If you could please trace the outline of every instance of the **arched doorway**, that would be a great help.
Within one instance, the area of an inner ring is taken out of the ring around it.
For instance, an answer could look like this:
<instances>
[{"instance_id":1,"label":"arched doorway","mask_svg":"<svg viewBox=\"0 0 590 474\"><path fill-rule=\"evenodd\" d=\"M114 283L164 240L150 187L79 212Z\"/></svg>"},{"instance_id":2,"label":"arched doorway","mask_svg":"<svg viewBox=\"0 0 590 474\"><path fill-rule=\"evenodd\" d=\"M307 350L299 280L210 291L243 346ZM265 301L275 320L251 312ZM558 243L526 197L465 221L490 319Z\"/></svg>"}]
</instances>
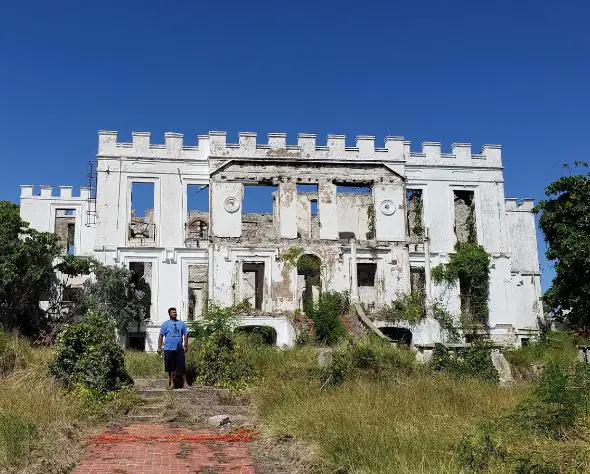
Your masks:
<instances>
[{"instance_id":1,"label":"arched doorway","mask_svg":"<svg viewBox=\"0 0 590 474\"><path fill-rule=\"evenodd\" d=\"M300 297L300 308L302 309L304 304L317 299L321 290L321 275L320 271L321 267L321 261L318 256L311 254L302 254L297 261L298 285L298 293Z\"/></svg>"},{"instance_id":2,"label":"arched doorway","mask_svg":"<svg viewBox=\"0 0 590 474\"><path fill-rule=\"evenodd\" d=\"M249 325L236 327L234 332L240 333L244 333L248 335L254 343L261 345L276 345L277 337L277 332L273 327L260 325L261 326Z\"/></svg>"},{"instance_id":3,"label":"arched doorway","mask_svg":"<svg viewBox=\"0 0 590 474\"><path fill-rule=\"evenodd\" d=\"M412 332L408 328L396 327L391 327L380 327L379 330L392 341L410 346L412 341Z\"/></svg>"}]
</instances>

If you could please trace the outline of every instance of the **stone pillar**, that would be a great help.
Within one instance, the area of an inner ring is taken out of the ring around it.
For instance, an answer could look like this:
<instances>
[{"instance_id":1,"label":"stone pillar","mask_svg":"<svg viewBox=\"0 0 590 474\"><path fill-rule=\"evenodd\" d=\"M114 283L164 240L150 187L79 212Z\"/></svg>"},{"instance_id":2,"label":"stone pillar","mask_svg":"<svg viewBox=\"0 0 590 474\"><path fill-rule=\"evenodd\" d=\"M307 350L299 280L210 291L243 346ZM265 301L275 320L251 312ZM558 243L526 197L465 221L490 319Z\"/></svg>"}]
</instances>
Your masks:
<instances>
[{"instance_id":1,"label":"stone pillar","mask_svg":"<svg viewBox=\"0 0 590 474\"><path fill-rule=\"evenodd\" d=\"M352 238L350 241L351 254L350 261L350 280L351 290L350 294L352 303L358 303L359 301L358 285L357 276L357 246L356 239Z\"/></svg>"},{"instance_id":2,"label":"stone pillar","mask_svg":"<svg viewBox=\"0 0 590 474\"><path fill-rule=\"evenodd\" d=\"M430 245L429 228L425 226L424 231L424 242L425 264L425 272L424 270L425 278L425 289L426 299L427 303L430 303L432 295L431 284L431 264Z\"/></svg>"}]
</instances>

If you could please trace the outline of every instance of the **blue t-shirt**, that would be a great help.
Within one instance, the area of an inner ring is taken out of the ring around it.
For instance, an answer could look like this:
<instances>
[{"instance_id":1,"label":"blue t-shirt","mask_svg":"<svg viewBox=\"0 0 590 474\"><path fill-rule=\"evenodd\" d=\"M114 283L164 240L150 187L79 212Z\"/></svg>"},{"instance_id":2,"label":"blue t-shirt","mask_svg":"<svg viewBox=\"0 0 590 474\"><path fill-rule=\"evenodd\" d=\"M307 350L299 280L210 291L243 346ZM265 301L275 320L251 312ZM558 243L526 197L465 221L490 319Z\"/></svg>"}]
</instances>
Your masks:
<instances>
[{"instance_id":1,"label":"blue t-shirt","mask_svg":"<svg viewBox=\"0 0 590 474\"><path fill-rule=\"evenodd\" d=\"M159 334L164 336L164 350L178 350L183 348L182 338L188 333L187 327L183 321L169 319L162 324Z\"/></svg>"}]
</instances>

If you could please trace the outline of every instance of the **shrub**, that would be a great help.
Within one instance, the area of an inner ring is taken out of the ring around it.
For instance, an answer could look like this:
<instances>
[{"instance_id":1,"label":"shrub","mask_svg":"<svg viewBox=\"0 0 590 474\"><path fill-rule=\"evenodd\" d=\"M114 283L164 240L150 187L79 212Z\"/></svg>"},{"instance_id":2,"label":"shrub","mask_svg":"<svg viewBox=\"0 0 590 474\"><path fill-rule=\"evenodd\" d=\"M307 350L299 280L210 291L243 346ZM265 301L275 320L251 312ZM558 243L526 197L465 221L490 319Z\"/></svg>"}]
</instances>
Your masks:
<instances>
[{"instance_id":1,"label":"shrub","mask_svg":"<svg viewBox=\"0 0 590 474\"><path fill-rule=\"evenodd\" d=\"M0 330L0 376L9 374L13 372L16 366L17 360L17 356L16 352L9 344L9 338L7 334Z\"/></svg>"},{"instance_id":2,"label":"shrub","mask_svg":"<svg viewBox=\"0 0 590 474\"><path fill-rule=\"evenodd\" d=\"M410 350L404 347L397 347L370 335L353 344L347 343L341 344L334 349L331 363L320 368L320 377L324 385L339 385L349 378L362 377L377 381L385 381L400 374L409 375L415 368L415 354Z\"/></svg>"},{"instance_id":3,"label":"shrub","mask_svg":"<svg viewBox=\"0 0 590 474\"><path fill-rule=\"evenodd\" d=\"M572 427L577 418L586 411L589 398L590 382L590 368L585 364L577 363L570 369L552 361L544 370L535 386L533 394L520 403L511 418L526 429L544 435L554 437L562 436L568 428Z\"/></svg>"},{"instance_id":4,"label":"shrub","mask_svg":"<svg viewBox=\"0 0 590 474\"><path fill-rule=\"evenodd\" d=\"M574 336L568 333L554 331L546 334L542 341L528 344L517 349L509 349L504 352L505 357L517 374L524 378L532 378L531 367L534 364L546 364L552 362L568 365L576 359L577 353L576 342Z\"/></svg>"},{"instance_id":5,"label":"shrub","mask_svg":"<svg viewBox=\"0 0 590 474\"><path fill-rule=\"evenodd\" d=\"M56 354L50 365L51 371L56 378L69 387L79 384L89 389L102 393L117 390L132 384L132 380L125 370L123 351L116 341L114 324L109 318L90 313L85 320L70 325L59 335L56 347Z\"/></svg>"},{"instance_id":6,"label":"shrub","mask_svg":"<svg viewBox=\"0 0 590 474\"><path fill-rule=\"evenodd\" d=\"M189 351L189 370L194 371L197 382L203 385L216 386L230 388L244 388L253 376L253 367L247 358L242 357L240 345L231 334L215 333L200 343L198 349Z\"/></svg>"},{"instance_id":7,"label":"shrub","mask_svg":"<svg viewBox=\"0 0 590 474\"><path fill-rule=\"evenodd\" d=\"M443 371L457 377L468 377L495 382L499 380L498 373L493 364L490 356L491 350L490 343L486 341L474 341L470 347L458 349L454 355L443 344L436 344L430 364L435 371Z\"/></svg>"},{"instance_id":8,"label":"shrub","mask_svg":"<svg viewBox=\"0 0 590 474\"><path fill-rule=\"evenodd\" d=\"M199 340L205 340L212 335L217 334L230 334L237 325L239 318L238 313L240 306L222 307L212 302L210 302L202 318L193 320L188 322L189 332L189 336Z\"/></svg>"},{"instance_id":9,"label":"shrub","mask_svg":"<svg viewBox=\"0 0 590 474\"><path fill-rule=\"evenodd\" d=\"M308 301L305 305L305 314L314 321L314 328L316 341L323 344L333 345L341 338L345 335L347 331L340 318L349 308L349 301L345 296L337 292L326 292L321 294L317 301Z\"/></svg>"}]
</instances>

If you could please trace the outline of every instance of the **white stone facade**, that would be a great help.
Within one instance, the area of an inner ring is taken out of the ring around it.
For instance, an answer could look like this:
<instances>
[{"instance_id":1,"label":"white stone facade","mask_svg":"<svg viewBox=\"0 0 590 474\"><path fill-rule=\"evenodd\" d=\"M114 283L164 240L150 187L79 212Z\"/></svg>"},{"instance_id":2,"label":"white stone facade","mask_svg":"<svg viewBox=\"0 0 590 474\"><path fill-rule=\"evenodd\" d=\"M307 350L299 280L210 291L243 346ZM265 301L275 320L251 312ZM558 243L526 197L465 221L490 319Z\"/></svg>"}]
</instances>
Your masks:
<instances>
[{"instance_id":1,"label":"white stone facade","mask_svg":"<svg viewBox=\"0 0 590 474\"><path fill-rule=\"evenodd\" d=\"M420 152L410 151L410 143L399 137L386 137L383 148L376 148L373 136L358 136L355 147L346 147L344 135L329 135L325 146L317 145L315 135L299 134L297 145L286 145L286 134L270 133L266 144L257 143L256 133L239 133L239 144L227 144L225 131L198 136L198 145L184 146L182 134L165 133L165 145L150 144L150 133L134 132L132 144L117 142L117 132L100 131L95 203L88 188L82 188L79 197L72 197L72 187L60 187L60 196L53 196L51 188L42 186L38 196L32 186L21 186L21 216L38 230L56 232L56 218L66 213L70 224L75 216L74 246L65 248L78 255L92 256L104 264L128 266L134 262L151 263L151 318L145 329L147 350L154 350L160 324L167 319L167 307L177 306L181 320L199 316L208 299L227 306L247 300L256 310L242 321L244 325L274 326L279 344L292 345L295 333L288 316L301 307L303 300L316 297L319 289L350 292L351 299L361 302L370 313L411 290L411 271L423 272L425 298L441 301L457 318L461 310L459 286L442 288L430 282L430 268L447 261L468 219L478 242L491 256L488 334L496 341L513 345L535 334L542 310L540 300L540 274L531 200L505 199L500 145L486 145L478 155L472 153L470 144L454 144L451 153L442 153L440 143L424 142ZM243 212L244 185L275 185L272 214L247 214ZM137 182L153 184L153 208L140 219L131 213L131 187ZM428 344L444 340L437 323L430 319L412 329L412 344ZM209 212L194 213L188 208L187 185L208 187ZM285 256L306 253L320 263L319 275L304 271ZM421 194L419 208L407 199L408 189ZM359 192L341 192L341 186L359 186ZM315 190L300 190L301 185L315 185Z\"/></svg>"}]
</instances>

